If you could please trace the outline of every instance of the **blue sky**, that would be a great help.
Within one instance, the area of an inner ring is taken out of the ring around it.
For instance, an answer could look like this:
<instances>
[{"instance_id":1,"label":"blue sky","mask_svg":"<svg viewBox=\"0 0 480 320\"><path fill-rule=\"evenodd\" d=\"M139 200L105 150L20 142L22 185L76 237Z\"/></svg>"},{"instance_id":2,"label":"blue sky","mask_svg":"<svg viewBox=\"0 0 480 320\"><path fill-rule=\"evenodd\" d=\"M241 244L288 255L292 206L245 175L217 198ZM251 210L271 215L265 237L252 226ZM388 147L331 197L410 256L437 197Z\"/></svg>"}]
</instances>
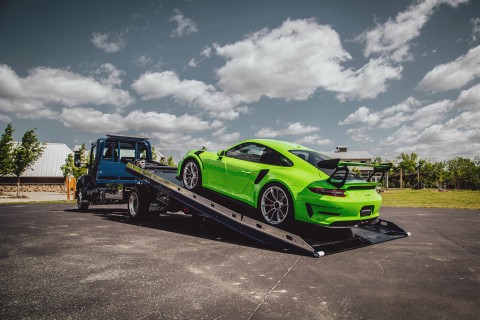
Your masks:
<instances>
[{"instance_id":1,"label":"blue sky","mask_svg":"<svg viewBox=\"0 0 480 320\"><path fill-rule=\"evenodd\" d=\"M107 133L147 136L164 155L174 155L177 162L186 151L206 146L210 150L218 150L244 139L259 137L292 141L323 151L330 151L339 145L348 145L351 150L368 150L375 156L392 159L401 152L415 152L425 159L444 160L459 156L472 158L480 153L480 5L479 0L377 1L215 1L203 0L181 1L0 1L0 130L10 121L17 130L15 138L20 140L22 132L35 127L41 141L65 143L71 147L84 142L88 143Z\"/></svg>"}]
</instances>

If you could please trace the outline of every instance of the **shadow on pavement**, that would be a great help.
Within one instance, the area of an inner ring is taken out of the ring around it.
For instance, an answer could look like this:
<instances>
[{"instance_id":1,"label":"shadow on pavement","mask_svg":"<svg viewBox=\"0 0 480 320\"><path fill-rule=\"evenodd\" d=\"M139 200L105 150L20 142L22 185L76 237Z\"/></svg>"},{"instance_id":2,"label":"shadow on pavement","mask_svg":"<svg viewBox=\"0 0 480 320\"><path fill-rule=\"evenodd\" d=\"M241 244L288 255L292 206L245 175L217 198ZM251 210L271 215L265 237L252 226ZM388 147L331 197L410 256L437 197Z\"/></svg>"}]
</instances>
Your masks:
<instances>
[{"instance_id":1,"label":"shadow on pavement","mask_svg":"<svg viewBox=\"0 0 480 320\"><path fill-rule=\"evenodd\" d=\"M146 218L138 221L133 220L129 217L127 209L100 207L91 207L88 212L82 213L75 209L67 209L63 211L78 214L91 214L110 221L146 228L161 230L204 239L218 241L238 245L279 252L286 252L285 250L265 245L260 242L239 233L213 220L179 213L168 213L159 215L152 213L151 217Z\"/></svg>"}]
</instances>

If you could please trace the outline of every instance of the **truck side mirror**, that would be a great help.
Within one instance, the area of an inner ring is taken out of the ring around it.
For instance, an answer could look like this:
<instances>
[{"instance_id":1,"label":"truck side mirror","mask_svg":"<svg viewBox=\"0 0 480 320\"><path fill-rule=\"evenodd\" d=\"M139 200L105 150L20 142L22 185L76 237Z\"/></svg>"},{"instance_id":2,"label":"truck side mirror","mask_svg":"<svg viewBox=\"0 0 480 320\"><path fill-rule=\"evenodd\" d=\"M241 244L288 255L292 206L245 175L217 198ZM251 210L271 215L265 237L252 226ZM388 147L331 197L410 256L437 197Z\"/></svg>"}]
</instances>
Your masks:
<instances>
[{"instance_id":1,"label":"truck side mirror","mask_svg":"<svg viewBox=\"0 0 480 320\"><path fill-rule=\"evenodd\" d=\"M217 154L219 158L220 159L224 157L225 155L225 151L223 150L219 151L218 150Z\"/></svg>"},{"instance_id":2,"label":"truck side mirror","mask_svg":"<svg viewBox=\"0 0 480 320\"><path fill-rule=\"evenodd\" d=\"M74 155L74 166L77 167L81 167L81 163L80 154L79 152L75 152Z\"/></svg>"}]
</instances>

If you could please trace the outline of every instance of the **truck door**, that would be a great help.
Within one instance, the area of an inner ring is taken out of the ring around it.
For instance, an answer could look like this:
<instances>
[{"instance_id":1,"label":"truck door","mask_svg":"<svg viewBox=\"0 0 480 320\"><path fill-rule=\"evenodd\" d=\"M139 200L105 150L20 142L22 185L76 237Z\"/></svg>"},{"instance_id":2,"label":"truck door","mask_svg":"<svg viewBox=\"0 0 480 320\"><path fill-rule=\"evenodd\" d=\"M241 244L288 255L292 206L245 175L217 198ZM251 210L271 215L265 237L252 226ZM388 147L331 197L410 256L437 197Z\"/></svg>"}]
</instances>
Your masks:
<instances>
[{"instance_id":1,"label":"truck door","mask_svg":"<svg viewBox=\"0 0 480 320\"><path fill-rule=\"evenodd\" d=\"M97 155L98 147L98 140L96 143L92 144L90 155L90 159L88 169L88 175L94 179L98 178L97 177L98 167L98 159Z\"/></svg>"},{"instance_id":2,"label":"truck door","mask_svg":"<svg viewBox=\"0 0 480 320\"><path fill-rule=\"evenodd\" d=\"M104 145L100 155L101 159L99 168L98 177L99 180L118 180L121 176L125 175L124 166L119 161L118 141L112 140L107 140Z\"/></svg>"}]
</instances>

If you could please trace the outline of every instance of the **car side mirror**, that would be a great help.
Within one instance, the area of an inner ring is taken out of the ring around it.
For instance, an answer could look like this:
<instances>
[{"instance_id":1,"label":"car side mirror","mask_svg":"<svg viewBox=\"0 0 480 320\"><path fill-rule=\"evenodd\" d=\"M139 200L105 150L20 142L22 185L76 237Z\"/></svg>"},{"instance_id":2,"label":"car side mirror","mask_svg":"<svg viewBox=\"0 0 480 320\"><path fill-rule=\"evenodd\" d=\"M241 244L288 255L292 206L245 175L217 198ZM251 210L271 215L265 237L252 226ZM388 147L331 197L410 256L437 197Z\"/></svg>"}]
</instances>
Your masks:
<instances>
[{"instance_id":1,"label":"car side mirror","mask_svg":"<svg viewBox=\"0 0 480 320\"><path fill-rule=\"evenodd\" d=\"M220 150L222 151L217 152L217 154L220 159L224 157L225 155L225 151L224 150Z\"/></svg>"},{"instance_id":2,"label":"car side mirror","mask_svg":"<svg viewBox=\"0 0 480 320\"><path fill-rule=\"evenodd\" d=\"M75 152L74 155L74 166L77 167L81 167L81 163L80 154L79 152Z\"/></svg>"}]
</instances>

